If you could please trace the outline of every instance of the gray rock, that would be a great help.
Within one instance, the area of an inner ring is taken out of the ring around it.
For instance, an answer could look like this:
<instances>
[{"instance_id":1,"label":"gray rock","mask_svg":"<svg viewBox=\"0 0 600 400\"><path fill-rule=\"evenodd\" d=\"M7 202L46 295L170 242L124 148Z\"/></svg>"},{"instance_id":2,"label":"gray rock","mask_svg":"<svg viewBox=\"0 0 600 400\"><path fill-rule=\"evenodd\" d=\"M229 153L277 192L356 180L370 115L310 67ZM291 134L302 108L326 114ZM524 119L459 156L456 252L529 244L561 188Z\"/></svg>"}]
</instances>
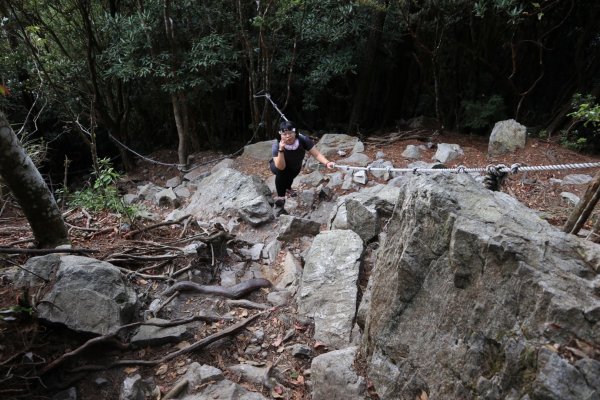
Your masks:
<instances>
[{"instance_id":1,"label":"gray rock","mask_svg":"<svg viewBox=\"0 0 600 400\"><path fill-rule=\"evenodd\" d=\"M545 348L542 348L539 353L537 363L538 369L534 384L533 398L544 398L560 400L569 400L592 399L594 395L597 399L600 394L596 389L588 385L584 375L567 360L563 359L560 355Z\"/></svg>"},{"instance_id":2,"label":"gray rock","mask_svg":"<svg viewBox=\"0 0 600 400\"><path fill-rule=\"evenodd\" d=\"M268 187L258 177L245 175L238 171L227 168L223 168L198 183L198 189L192 197L184 212L195 216L200 219L209 220L214 217L228 214L237 215L242 219L252 225L259 225L271 220L273 216L271 204L271 193Z\"/></svg>"},{"instance_id":3,"label":"gray rock","mask_svg":"<svg viewBox=\"0 0 600 400\"><path fill-rule=\"evenodd\" d=\"M224 379L222 372L220 369L207 365L201 365L197 362L193 362L193 363L189 365L185 375L184 375L183 379L188 380L188 392L191 392L190 388L194 388L205 384L212 381L220 381Z\"/></svg>"},{"instance_id":4,"label":"gray rock","mask_svg":"<svg viewBox=\"0 0 600 400\"><path fill-rule=\"evenodd\" d=\"M567 347L574 336L587 343L598 343L600 339L600 317L595 315L600 308L600 299L594 294L593 283L600 267L600 246L564 233L550 225L513 198L503 193L486 191L468 175L440 174L425 176L409 176L401 186L397 208L386 228L387 237L378 251L378 258L370 278L372 285L360 352L366 355L369 375L381 399L414 398L414 393L426 392L430 398L469 398L475 388L481 398L503 398L525 399L528 393L535 399L563 399L588 398L596 389L584 376L584 368L574 366L560 355L546 349L546 343Z\"/></svg>"},{"instance_id":5,"label":"gray rock","mask_svg":"<svg viewBox=\"0 0 600 400\"><path fill-rule=\"evenodd\" d=\"M166 181L165 186L167 188L175 188L180 185L182 181L181 177L177 176L173 177Z\"/></svg>"},{"instance_id":6,"label":"gray rock","mask_svg":"<svg viewBox=\"0 0 600 400\"><path fill-rule=\"evenodd\" d=\"M272 148L273 140L268 140L270 141L265 141L259 142L245 146L243 154L250 157L261 160L267 161L272 158Z\"/></svg>"},{"instance_id":7,"label":"gray rock","mask_svg":"<svg viewBox=\"0 0 600 400\"><path fill-rule=\"evenodd\" d=\"M420 146L411 145L407 145L406 149L405 149L401 155L405 158L412 159L420 159L421 157L421 150Z\"/></svg>"},{"instance_id":8,"label":"gray rock","mask_svg":"<svg viewBox=\"0 0 600 400\"><path fill-rule=\"evenodd\" d=\"M358 138L343 134L326 134L322 136L317 144L317 148L321 153L327 157L329 157L337 154L338 151L342 151L349 152L353 150L355 145L359 140Z\"/></svg>"},{"instance_id":9,"label":"gray rock","mask_svg":"<svg viewBox=\"0 0 600 400\"><path fill-rule=\"evenodd\" d=\"M352 399L358 400L366 398L366 384L365 379L357 375L353 368L354 359L357 351L357 347L351 347L326 353L318 356L313 359L311 366L311 377L313 382L312 399L317 400L342 399Z\"/></svg>"},{"instance_id":10,"label":"gray rock","mask_svg":"<svg viewBox=\"0 0 600 400\"><path fill-rule=\"evenodd\" d=\"M353 177L351 173L344 175L344 180L342 184L342 189L345 190L350 190L353 186Z\"/></svg>"},{"instance_id":11,"label":"gray rock","mask_svg":"<svg viewBox=\"0 0 600 400\"><path fill-rule=\"evenodd\" d=\"M239 376L244 380L250 382L254 384L261 385L263 384L263 379L265 375L267 368L254 366L247 364L236 364L236 365L227 366L227 370Z\"/></svg>"},{"instance_id":12,"label":"gray rock","mask_svg":"<svg viewBox=\"0 0 600 400\"><path fill-rule=\"evenodd\" d=\"M225 158L219 162L211 168L211 173L214 173L223 168L231 168L233 169L235 165L235 160L234 160L230 158Z\"/></svg>"},{"instance_id":13,"label":"gray rock","mask_svg":"<svg viewBox=\"0 0 600 400\"><path fill-rule=\"evenodd\" d=\"M178 198L189 199L187 198L191 197L191 192L188 187L183 186L179 186L173 189L175 193Z\"/></svg>"},{"instance_id":14,"label":"gray rock","mask_svg":"<svg viewBox=\"0 0 600 400\"><path fill-rule=\"evenodd\" d=\"M292 295L293 294L286 290L282 290L280 291L276 291L270 292L267 296L267 301L274 306L278 307L288 305L292 296Z\"/></svg>"},{"instance_id":15,"label":"gray rock","mask_svg":"<svg viewBox=\"0 0 600 400\"><path fill-rule=\"evenodd\" d=\"M308 346L304 344L293 344L295 345L288 346L287 349L289 349L293 356L298 357L312 357L313 353L312 349Z\"/></svg>"},{"instance_id":16,"label":"gray rock","mask_svg":"<svg viewBox=\"0 0 600 400\"><path fill-rule=\"evenodd\" d=\"M305 175L301 175L297 177L295 182L297 181L298 184L304 184L308 186L316 187L322 182L325 180L325 176L320 172L322 171L317 170Z\"/></svg>"},{"instance_id":17,"label":"gray rock","mask_svg":"<svg viewBox=\"0 0 600 400\"><path fill-rule=\"evenodd\" d=\"M160 191L161 192L156 193L154 199L156 204L162 207L178 207L180 204L175 193L172 188L168 188Z\"/></svg>"},{"instance_id":18,"label":"gray rock","mask_svg":"<svg viewBox=\"0 0 600 400\"><path fill-rule=\"evenodd\" d=\"M366 171L364 170L358 170L353 173L352 179L353 181L362 185L366 185L368 181L368 177Z\"/></svg>"},{"instance_id":19,"label":"gray rock","mask_svg":"<svg viewBox=\"0 0 600 400\"><path fill-rule=\"evenodd\" d=\"M142 325L131 339L130 342L135 347L139 347L162 344L181 341L186 337L186 329L185 325L181 325L168 327L163 327L151 325ZM145 322L151 323L156 322L168 322L168 320L153 318Z\"/></svg>"},{"instance_id":20,"label":"gray rock","mask_svg":"<svg viewBox=\"0 0 600 400\"><path fill-rule=\"evenodd\" d=\"M148 184L142 186L138 186L138 198L142 200L146 200L150 201L154 199L155 195L162 190L163 190L163 188L152 183L148 183Z\"/></svg>"},{"instance_id":21,"label":"gray rock","mask_svg":"<svg viewBox=\"0 0 600 400\"><path fill-rule=\"evenodd\" d=\"M340 160L336 162L336 164L343 165L357 166L362 167L366 167L371 161L371 160L366 154L362 153L353 153L353 154L346 158Z\"/></svg>"},{"instance_id":22,"label":"gray rock","mask_svg":"<svg viewBox=\"0 0 600 400\"><path fill-rule=\"evenodd\" d=\"M228 380L222 380L214 384L211 384L203 388L199 393L188 395L182 398L182 400L259 400L266 400L266 398L259 393L249 391L240 385Z\"/></svg>"},{"instance_id":23,"label":"gray rock","mask_svg":"<svg viewBox=\"0 0 600 400\"><path fill-rule=\"evenodd\" d=\"M240 248L239 251L243 256L248 258L254 261L257 261L261 259L261 256L264 245L263 243L257 243L252 246L253 247L247 248L248 247Z\"/></svg>"},{"instance_id":24,"label":"gray rock","mask_svg":"<svg viewBox=\"0 0 600 400\"><path fill-rule=\"evenodd\" d=\"M279 232L277 238L282 241L289 241L304 236L312 236L317 235L320 231L320 224L317 222L302 218L300 218L288 215L283 215L279 217L280 225Z\"/></svg>"},{"instance_id":25,"label":"gray rock","mask_svg":"<svg viewBox=\"0 0 600 400\"><path fill-rule=\"evenodd\" d=\"M463 149L457 144L439 143L436 152L432 159L440 162L443 164L451 161L463 155L464 153Z\"/></svg>"},{"instance_id":26,"label":"gray rock","mask_svg":"<svg viewBox=\"0 0 600 400\"><path fill-rule=\"evenodd\" d=\"M357 231L363 229L358 225L354 225L355 221L360 221L360 217L352 217L348 220L348 211L345 204L349 200L355 200L361 203L368 210L375 210L378 220L376 225L381 226L382 218L386 218L391 215L398 198L400 191L395 185L390 185L396 178L387 185L376 185L372 187L365 188L357 192L351 193L345 196L342 196L337 199L337 204L330 216L329 229L357 229Z\"/></svg>"},{"instance_id":27,"label":"gray rock","mask_svg":"<svg viewBox=\"0 0 600 400\"><path fill-rule=\"evenodd\" d=\"M128 205L136 203L139 201L139 198L137 194L125 194L123 197L123 202Z\"/></svg>"},{"instance_id":28,"label":"gray rock","mask_svg":"<svg viewBox=\"0 0 600 400\"><path fill-rule=\"evenodd\" d=\"M302 267L300 262L290 251L286 252L282 268L284 268L282 272L274 283L274 287L279 290L283 290L298 285L299 279L302 274Z\"/></svg>"},{"instance_id":29,"label":"gray rock","mask_svg":"<svg viewBox=\"0 0 600 400\"><path fill-rule=\"evenodd\" d=\"M488 155L492 157L501 155L512 152L520 148L524 148L526 143L527 134L526 127L520 124L513 119L502 121L496 123L491 133L488 145Z\"/></svg>"},{"instance_id":30,"label":"gray rock","mask_svg":"<svg viewBox=\"0 0 600 400\"><path fill-rule=\"evenodd\" d=\"M313 318L315 322L315 329L314 338L322 342L331 348L344 348L350 343L350 334L357 304L357 282L363 247L362 239L355 233L349 230L333 230L323 232L316 236L305 258L304 271L297 301L299 314Z\"/></svg>"},{"instance_id":31,"label":"gray rock","mask_svg":"<svg viewBox=\"0 0 600 400\"><path fill-rule=\"evenodd\" d=\"M209 171L204 171L199 168L197 168L187 173L183 176L184 180L191 182L197 182L204 179L210 175L212 173Z\"/></svg>"},{"instance_id":32,"label":"gray rock","mask_svg":"<svg viewBox=\"0 0 600 400\"><path fill-rule=\"evenodd\" d=\"M140 375L138 374L131 377L127 377L123 383L120 395L118 400L144 400L150 398L154 392L156 388L155 384L150 380L146 380L142 379Z\"/></svg>"},{"instance_id":33,"label":"gray rock","mask_svg":"<svg viewBox=\"0 0 600 400\"><path fill-rule=\"evenodd\" d=\"M560 194L561 198L565 199L568 202L572 205L576 205L579 203L580 199L578 196L572 193L568 192L561 192Z\"/></svg>"},{"instance_id":34,"label":"gray rock","mask_svg":"<svg viewBox=\"0 0 600 400\"><path fill-rule=\"evenodd\" d=\"M238 283L237 280L236 272L231 270L223 270L220 275L220 282L221 286L228 287L234 286Z\"/></svg>"},{"instance_id":35,"label":"gray rock","mask_svg":"<svg viewBox=\"0 0 600 400\"><path fill-rule=\"evenodd\" d=\"M348 227L358 234L365 242L367 242L374 238L380 232L379 217L374 205L366 206L364 204L357 200L351 198L346 200L346 210L348 222Z\"/></svg>"},{"instance_id":36,"label":"gray rock","mask_svg":"<svg viewBox=\"0 0 600 400\"><path fill-rule=\"evenodd\" d=\"M70 255L54 255L30 258L23 268L42 277L49 277L54 274L54 279L50 281L44 290L45 294L37 306L39 319L54 323L62 324L75 331L103 335L113 331L118 327L131 321L137 307L137 296L134 290L116 267L109 263L85 257ZM23 271L16 284L20 286L28 286L38 281L38 277L31 277L31 273Z\"/></svg>"},{"instance_id":37,"label":"gray rock","mask_svg":"<svg viewBox=\"0 0 600 400\"><path fill-rule=\"evenodd\" d=\"M360 153L364 152L365 148L364 144L360 141L360 140L356 142L352 150L352 153Z\"/></svg>"},{"instance_id":38,"label":"gray rock","mask_svg":"<svg viewBox=\"0 0 600 400\"><path fill-rule=\"evenodd\" d=\"M583 174L572 174L565 176L562 181L562 184L567 184L582 185L587 184L592 181L593 177L589 175Z\"/></svg>"}]
</instances>

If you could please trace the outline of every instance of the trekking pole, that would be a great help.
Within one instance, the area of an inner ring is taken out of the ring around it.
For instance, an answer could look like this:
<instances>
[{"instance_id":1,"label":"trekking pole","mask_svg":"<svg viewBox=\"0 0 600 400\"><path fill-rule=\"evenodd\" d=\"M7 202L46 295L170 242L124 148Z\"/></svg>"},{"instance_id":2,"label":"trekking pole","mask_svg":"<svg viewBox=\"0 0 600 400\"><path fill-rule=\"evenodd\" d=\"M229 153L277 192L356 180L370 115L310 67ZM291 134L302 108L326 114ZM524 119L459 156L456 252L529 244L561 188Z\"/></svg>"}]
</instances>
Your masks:
<instances>
[{"instance_id":1,"label":"trekking pole","mask_svg":"<svg viewBox=\"0 0 600 400\"><path fill-rule=\"evenodd\" d=\"M283 113L278 107L275 103L271 98L269 93L267 92L263 93L265 94L259 94L262 92L259 92L253 96L256 98L259 97L265 97L271 103L274 108L280 115L283 120L288 121L289 121Z\"/></svg>"}]
</instances>

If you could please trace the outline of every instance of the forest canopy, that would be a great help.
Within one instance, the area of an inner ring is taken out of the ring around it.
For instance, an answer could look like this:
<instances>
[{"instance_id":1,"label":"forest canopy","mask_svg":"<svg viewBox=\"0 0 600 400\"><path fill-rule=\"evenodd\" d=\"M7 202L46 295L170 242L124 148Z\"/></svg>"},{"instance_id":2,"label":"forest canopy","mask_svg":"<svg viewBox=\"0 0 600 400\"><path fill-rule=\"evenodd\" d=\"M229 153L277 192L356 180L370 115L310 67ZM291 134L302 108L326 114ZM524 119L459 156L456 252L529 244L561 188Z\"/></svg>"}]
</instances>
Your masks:
<instances>
[{"instance_id":1,"label":"forest canopy","mask_svg":"<svg viewBox=\"0 0 600 400\"><path fill-rule=\"evenodd\" d=\"M4 0L1 5L0 107L19 133L48 142L60 167L64 154L89 164L91 156L117 156L125 169L131 166L131 155L110 138L143 152L163 147L178 148L179 163L186 166L189 154L202 149L231 149L250 141L270 139L280 118L261 93L269 93L287 117L311 132L331 131L362 135L397 128L414 116L432 117L440 128L486 135L497 120L513 117L537 134L558 137L582 150L599 149L597 97L600 89L600 6L596 0L521 1L517 0L444 1L366 0L175 1L169 0Z\"/></svg>"}]
</instances>

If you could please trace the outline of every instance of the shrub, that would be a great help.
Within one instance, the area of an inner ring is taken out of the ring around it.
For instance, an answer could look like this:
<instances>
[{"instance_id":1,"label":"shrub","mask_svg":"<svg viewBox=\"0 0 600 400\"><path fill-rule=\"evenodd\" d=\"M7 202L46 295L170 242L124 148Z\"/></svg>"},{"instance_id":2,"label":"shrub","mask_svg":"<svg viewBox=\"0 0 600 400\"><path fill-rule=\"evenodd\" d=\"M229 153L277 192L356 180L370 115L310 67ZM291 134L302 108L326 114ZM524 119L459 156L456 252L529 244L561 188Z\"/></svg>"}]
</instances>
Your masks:
<instances>
[{"instance_id":1,"label":"shrub","mask_svg":"<svg viewBox=\"0 0 600 400\"><path fill-rule=\"evenodd\" d=\"M70 195L67 194L68 204L72 206L84 208L93 211L107 211L119 213L131 220L135 218L141 211L137 206L131 205L126 205L119 194L115 184L120 179L121 174L114 169L111 164L109 159L105 158L99 160L99 171L92 174L95 175L94 183L81 191L77 191Z\"/></svg>"}]
</instances>

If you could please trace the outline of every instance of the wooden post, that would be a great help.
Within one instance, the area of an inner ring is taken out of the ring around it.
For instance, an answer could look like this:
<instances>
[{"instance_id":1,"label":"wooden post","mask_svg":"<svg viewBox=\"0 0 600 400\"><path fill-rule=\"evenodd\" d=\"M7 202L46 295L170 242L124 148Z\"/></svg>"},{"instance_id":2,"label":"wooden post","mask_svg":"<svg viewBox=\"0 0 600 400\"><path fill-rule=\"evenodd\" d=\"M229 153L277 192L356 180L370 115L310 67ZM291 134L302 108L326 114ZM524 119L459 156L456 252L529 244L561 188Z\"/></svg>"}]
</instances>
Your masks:
<instances>
[{"instance_id":1,"label":"wooden post","mask_svg":"<svg viewBox=\"0 0 600 400\"><path fill-rule=\"evenodd\" d=\"M598 171L592 181L589 185L583 198L579 202L568 219L563 228L564 232L573 234L577 234L592 213L596 205L600 199L600 171Z\"/></svg>"}]
</instances>

